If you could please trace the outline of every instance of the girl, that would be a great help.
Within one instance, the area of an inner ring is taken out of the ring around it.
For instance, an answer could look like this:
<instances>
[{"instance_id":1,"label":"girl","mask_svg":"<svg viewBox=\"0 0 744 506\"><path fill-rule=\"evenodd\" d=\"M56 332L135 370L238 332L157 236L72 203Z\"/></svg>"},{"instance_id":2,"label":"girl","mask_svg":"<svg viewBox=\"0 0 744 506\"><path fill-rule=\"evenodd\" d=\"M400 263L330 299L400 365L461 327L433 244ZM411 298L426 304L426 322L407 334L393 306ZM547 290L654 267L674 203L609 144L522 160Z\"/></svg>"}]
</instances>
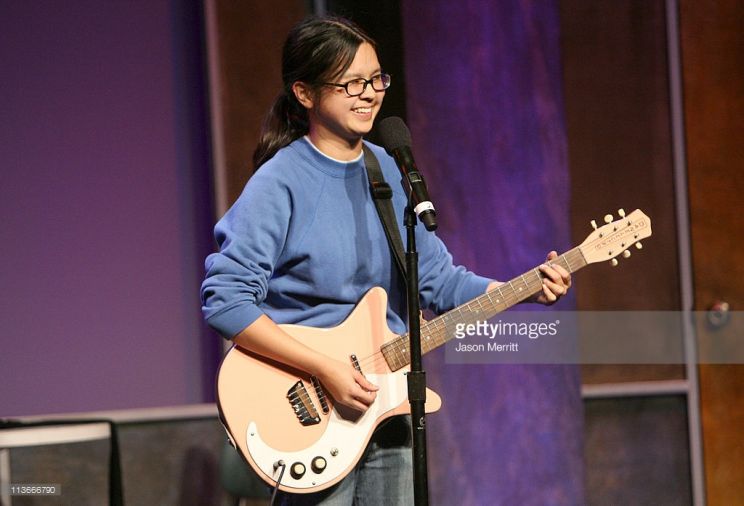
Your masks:
<instances>
[{"instance_id":1,"label":"girl","mask_svg":"<svg viewBox=\"0 0 744 506\"><path fill-rule=\"evenodd\" d=\"M283 331L276 323L290 323L316 327L334 327L343 321L370 287L381 286L388 292L387 324L397 334L406 332L405 292L369 191L362 152L363 136L370 132L391 80L379 64L374 43L357 25L340 18L309 18L292 29L284 45L282 69L284 88L271 109L254 156L255 172L238 200L214 228L220 250L206 259L207 276L202 286L203 311L208 324L241 347L314 375L335 402L363 413L375 401L378 388L349 364L340 362L302 344ZM409 427L405 418L396 417L376 431L356 468L338 484L318 494L283 495L284 504L411 504L413 500ZM416 234L419 257L421 305L442 313L499 284L454 265L442 241L419 225ZM541 268L546 276L542 292L533 300L550 304L567 292L571 276L558 266ZM400 175L393 159L380 147L367 143L378 159L387 182L399 181ZM402 234L402 218L407 199L402 189L393 184L393 204Z\"/></svg>"}]
</instances>

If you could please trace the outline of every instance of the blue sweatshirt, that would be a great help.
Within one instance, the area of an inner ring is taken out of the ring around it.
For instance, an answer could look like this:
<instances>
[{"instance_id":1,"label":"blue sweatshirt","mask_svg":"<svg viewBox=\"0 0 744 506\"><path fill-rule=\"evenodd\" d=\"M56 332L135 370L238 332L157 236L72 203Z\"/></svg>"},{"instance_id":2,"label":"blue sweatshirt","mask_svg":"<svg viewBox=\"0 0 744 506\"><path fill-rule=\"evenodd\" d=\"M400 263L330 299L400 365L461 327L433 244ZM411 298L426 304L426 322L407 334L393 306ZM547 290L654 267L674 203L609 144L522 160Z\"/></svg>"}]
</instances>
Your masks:
<instances>
[{"instance_id":1,"label":"blue sweatshirt","mask_svg":"<svg viewBox=\"0 0 744 506\"><path fill-rule=\"evenodd\" d=\"M387 322L393 332L400 334L406 331L406 313L405 290L392 259L386 236L370 194L363 157L350 162L341 162L328 157L315 148L307 138L300 138L281 150L252 176L239 198L214 228L219 250L206 258L206 276L201 289L203 313L209 325L226 338L232 338L264 313L277 323L290 323L325 328L341 323L370 288L381 285L389 295ZM416 233L419 262L421 304L440 314L485 292L489 280L456 266L443 243L419 223ZM405 242L403 212L407 199L400 184L400 174L393 160L381 147L368 143L379 160L384 177L393 189L393 204L401 236Z\"/></svg>"}]
</instances>

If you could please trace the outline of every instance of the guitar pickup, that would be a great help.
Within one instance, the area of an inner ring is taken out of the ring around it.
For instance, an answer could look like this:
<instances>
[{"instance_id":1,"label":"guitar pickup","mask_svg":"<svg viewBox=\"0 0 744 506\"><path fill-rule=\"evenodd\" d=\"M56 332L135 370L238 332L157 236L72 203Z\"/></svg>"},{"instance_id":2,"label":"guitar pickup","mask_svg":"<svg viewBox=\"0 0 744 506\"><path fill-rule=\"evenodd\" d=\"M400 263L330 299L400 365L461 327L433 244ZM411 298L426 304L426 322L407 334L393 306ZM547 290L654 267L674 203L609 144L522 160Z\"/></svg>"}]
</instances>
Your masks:
<instances>
[{"instance_id":1,"label":"guitar pickup","mask_svg":"<svg viewBox=\"0 0 744 506\"><path fill-rule=\"evenodd\" d=\"M353 355L350 355L350 360L352 365L358 372L362 373L361 367L358 360L357 356L355 354L351 354Z\"/></svg>"},{"instance_id":2,"label":"guitar pickup","mask_svg":"<svg viewBox=\"0 0 744 506\"><path fill-rule=\"evenodd\" d=\"M317 396L320 402L322 411L325 415L329 413L329 408L325 394L319 381L315 376L311 376L311 380Z\"/></svg>"},{"instance_id":3,"label":"guitar pickup","mask_svg":"<svg viewBox=\"0 0 744 506\"><path fill-rule=\"evenodd\" d=\"M298 381L287 391L287 398L300 423L304 426L314 425L320 423L320 418L318 412L305 387L302 381Z\"/></svg>"}]
</instances>

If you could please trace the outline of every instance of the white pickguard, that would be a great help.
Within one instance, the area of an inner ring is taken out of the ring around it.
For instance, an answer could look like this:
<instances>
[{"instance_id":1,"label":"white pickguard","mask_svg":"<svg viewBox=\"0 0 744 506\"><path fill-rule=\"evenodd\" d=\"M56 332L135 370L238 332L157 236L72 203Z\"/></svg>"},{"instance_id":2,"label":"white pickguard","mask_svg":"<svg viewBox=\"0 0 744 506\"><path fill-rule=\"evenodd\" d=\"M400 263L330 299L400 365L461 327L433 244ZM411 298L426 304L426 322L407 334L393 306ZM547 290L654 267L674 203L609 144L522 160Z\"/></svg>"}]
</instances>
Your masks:
<instances>
[{"instance_id":1,"label":"white pickguard","mask_svg":"<svg viewBox=\"0 0 744 506\"><path fill-rule=\"evenodd\" d=\"M331 481L339 476L353 464L366 438L372 431L375 423L381 415L395 408L407 399L407 383L404 370L387 374L366 374L367 379L380 387L376 399L363 416L352 422L340 417L335 408L331 412L325 432L311 447L295 452L282 452L274 449L263 441L255 422L251 421L247 429L247 447L254 461L266 475L276 478L274 464L281 460L287 465L281 484L288 487L303 489L315 487ZM311 468L311 461L318 456L325 458L327 464L325 471L316 474ZM305 465L306 473L298 479L293 478L289 471L291 465L299 461Z\"/></svg>"}]
</instances>

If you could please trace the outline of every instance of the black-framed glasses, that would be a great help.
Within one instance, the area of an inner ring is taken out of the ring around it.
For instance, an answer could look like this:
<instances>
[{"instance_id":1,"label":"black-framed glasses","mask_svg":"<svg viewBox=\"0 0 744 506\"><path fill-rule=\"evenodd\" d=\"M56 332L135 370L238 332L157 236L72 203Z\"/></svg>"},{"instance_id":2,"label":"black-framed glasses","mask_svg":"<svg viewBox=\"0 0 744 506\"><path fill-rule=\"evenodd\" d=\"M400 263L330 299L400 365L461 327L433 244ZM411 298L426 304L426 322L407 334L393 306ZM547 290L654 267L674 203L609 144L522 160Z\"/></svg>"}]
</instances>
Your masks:
<instances>
[{"instance_id":1,"label":"black-framed glasses","mask_svg":"<svg viewBox=\"0 0 744 506\"><path fill-rule=\"evenodd\" d=\"M391 76L385 73L381 73L373 76L369 79L359 78L351 80L345 83L321 83L321 84L343 88L350 97L360 96L365 92L368 84L371 85L374 91L378 92L386 90L391 85Z\"/></svg>"}]
</instances>

